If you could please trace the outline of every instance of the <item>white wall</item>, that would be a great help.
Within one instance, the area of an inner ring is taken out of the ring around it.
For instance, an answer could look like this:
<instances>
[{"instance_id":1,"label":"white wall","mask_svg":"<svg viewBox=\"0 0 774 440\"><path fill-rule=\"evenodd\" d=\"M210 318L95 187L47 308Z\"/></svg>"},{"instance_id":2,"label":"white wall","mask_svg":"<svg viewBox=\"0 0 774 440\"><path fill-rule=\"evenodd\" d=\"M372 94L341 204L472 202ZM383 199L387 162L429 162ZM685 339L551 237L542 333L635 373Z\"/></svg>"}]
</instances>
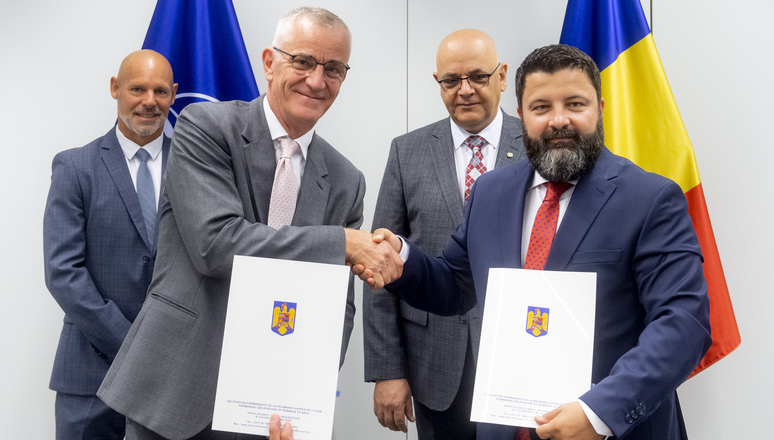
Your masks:
<instances>
[{"instance_id":1,"label":"white wall","mask_svg":"<svg viewBox=\"0 0 774 440\"><path fill-rule=\"evenodd\" d=\"M156 2L149 0L122 1L36 0L0 3L0 87L5 100L0 109L0 132L6 167L0 175L1 236L0 276L5 303L0 321L0 423L7 438L53 438L53 392L46 389L63 314L44 287L42 268L42 215L50 178L51 158L59 150L80 146L105 133L115 121L115 103L108 94L108 82L124 56L141 45ZM773 114L774 93L766 80L774 64L774 6L763 0L731 3L652 0L654 37L695 150L709 207L743 339L742 348L680 388L689 433L693 439L734 438L738 431L752 438L768 438L765 422L774 384L765 370L772 362L772 321L766 314L774 304L765 275L774 262L768 251L774 246L774 237L767 226L774 211L772 197L747 191L765 186L768 166L774 159L765 130ZM432 77L436 46L447 33L465 26L489 31L497 43L501 59L509 64L509 87L502 102L507 113L515 114L512 79L519 62L532 48L558 41L566 0L486 0L479 2L414 0L373 2L350 0L268 2L252 0L234 0L261 92L266 89L260 65L260 51L269 44L276 20L290 8L303 4L321 5L337 13L350 25L354 38L350 72L337 101L318 126L318 131L365 172L368 187L365 226L369 225L391 138L446 115ZM359 313L348 357L340 375L335 439L405 439L380 427L372 415L371 384L363 384L362 329Z\"/></svg>"}]
</instances>

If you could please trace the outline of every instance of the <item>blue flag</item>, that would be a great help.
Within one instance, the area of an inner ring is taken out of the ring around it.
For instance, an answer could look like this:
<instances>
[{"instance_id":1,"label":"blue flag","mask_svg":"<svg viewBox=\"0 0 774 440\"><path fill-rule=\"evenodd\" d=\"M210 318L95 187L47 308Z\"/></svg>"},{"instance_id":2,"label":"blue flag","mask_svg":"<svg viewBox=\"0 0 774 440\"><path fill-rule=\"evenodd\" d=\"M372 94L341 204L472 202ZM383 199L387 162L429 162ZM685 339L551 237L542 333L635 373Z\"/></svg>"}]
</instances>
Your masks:
<instances>
[{"instance_id":1,"label":"blue flag","mask_svg":"<svg viewBox=\"0 0 774 440\"><path fill-rule=\"evenodd\" d=\"M193 102L239 100L249 101L258 97L259 93L232 1L228 0L158 0L142 49L153 49L167 58L171 65L178 88L175 103L170 110L168 120L173 127L179 114L185 106Z\"/></svg>"}]
</instances>

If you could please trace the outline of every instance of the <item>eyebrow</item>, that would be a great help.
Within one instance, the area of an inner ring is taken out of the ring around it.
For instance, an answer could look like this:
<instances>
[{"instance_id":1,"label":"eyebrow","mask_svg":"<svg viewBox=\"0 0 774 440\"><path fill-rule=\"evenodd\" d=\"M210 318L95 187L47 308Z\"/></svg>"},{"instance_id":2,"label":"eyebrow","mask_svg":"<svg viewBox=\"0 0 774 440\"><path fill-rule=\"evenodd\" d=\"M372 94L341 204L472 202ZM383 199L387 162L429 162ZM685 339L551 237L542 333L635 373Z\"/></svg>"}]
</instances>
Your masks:
<instances>
[{"instance_id":1,"label":"eyebrow","mask_svg":"<svg viewBox=\"0 0 774 440\"><path fill-rule=\"evenodd\" d=\"M489 72L481 68L478 68L467 72L464 76L468 76L482 74L489 74ZM452 79L459 78L463 77L463 76L456 73L452 73L448 72L443 74L442 79Z\"/></svg>"}]
</instances>

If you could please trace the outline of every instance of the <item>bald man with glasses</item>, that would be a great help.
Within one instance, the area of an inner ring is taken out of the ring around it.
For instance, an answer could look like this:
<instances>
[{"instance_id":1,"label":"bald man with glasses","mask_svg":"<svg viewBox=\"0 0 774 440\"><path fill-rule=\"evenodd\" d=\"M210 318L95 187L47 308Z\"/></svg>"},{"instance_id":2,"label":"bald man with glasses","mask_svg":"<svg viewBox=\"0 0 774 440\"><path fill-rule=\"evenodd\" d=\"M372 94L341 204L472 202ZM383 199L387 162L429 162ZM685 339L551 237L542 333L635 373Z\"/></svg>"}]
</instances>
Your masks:
<instances>
[{"instance_id":1,"label":"bald man with glasses","mask_svg":"<svg viewBox=\"0 0 774 440\"><path fill-rule=\"evenodd\" d=\"M486 171L515 162L525 157L520 120L501 111L499 104L501 94L506 88L507 64L500 61L493 40L484 32L464 28L451 34L440 43L437 54L437 71L433 75L440 86L441 97L449 113L449 117L399 137L393 140L377 203L372 229L385 228L407 237L430 255L439 255L451 234L462 219L467 195L476 178ZM364 294L365 381L376 382L374 393L375 414L382 425L393 430L407 431L406 419L416 421L419 439L475 439L475 425L469 421L474 378L473 351L477 349L481 323L480 312L476 307L463 315L441 317L413 308L393 294Z\"/></svg>"}]
</instances>

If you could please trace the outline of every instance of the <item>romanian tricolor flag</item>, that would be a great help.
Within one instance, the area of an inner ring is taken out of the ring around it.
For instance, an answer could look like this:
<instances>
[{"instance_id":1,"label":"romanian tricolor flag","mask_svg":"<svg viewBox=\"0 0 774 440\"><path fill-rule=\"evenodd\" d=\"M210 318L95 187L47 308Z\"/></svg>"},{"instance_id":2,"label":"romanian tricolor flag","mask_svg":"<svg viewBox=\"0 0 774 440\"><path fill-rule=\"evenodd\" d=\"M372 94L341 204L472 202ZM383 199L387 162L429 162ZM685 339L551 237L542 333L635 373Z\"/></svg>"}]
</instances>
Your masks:
<instances>
[{"instance_id":1,"label":"romanian tricolor flag","mask_svg":"<svg viewBox=\"0 0 774 440\"><path fill-rule=\"evenodd\" d=\"M602 96L605 100L604 123L606 146L615 153L628 158L646 170L660 174L678 183L684 191L705 260L703 268L709 289L713 345L692 374L697 373L724 357L740 345L741 340L708 213L693 149L676 104L639 0L569 0L560 42L580 49L592 57L601 71Z\"/></svg>"}]
</instances>

